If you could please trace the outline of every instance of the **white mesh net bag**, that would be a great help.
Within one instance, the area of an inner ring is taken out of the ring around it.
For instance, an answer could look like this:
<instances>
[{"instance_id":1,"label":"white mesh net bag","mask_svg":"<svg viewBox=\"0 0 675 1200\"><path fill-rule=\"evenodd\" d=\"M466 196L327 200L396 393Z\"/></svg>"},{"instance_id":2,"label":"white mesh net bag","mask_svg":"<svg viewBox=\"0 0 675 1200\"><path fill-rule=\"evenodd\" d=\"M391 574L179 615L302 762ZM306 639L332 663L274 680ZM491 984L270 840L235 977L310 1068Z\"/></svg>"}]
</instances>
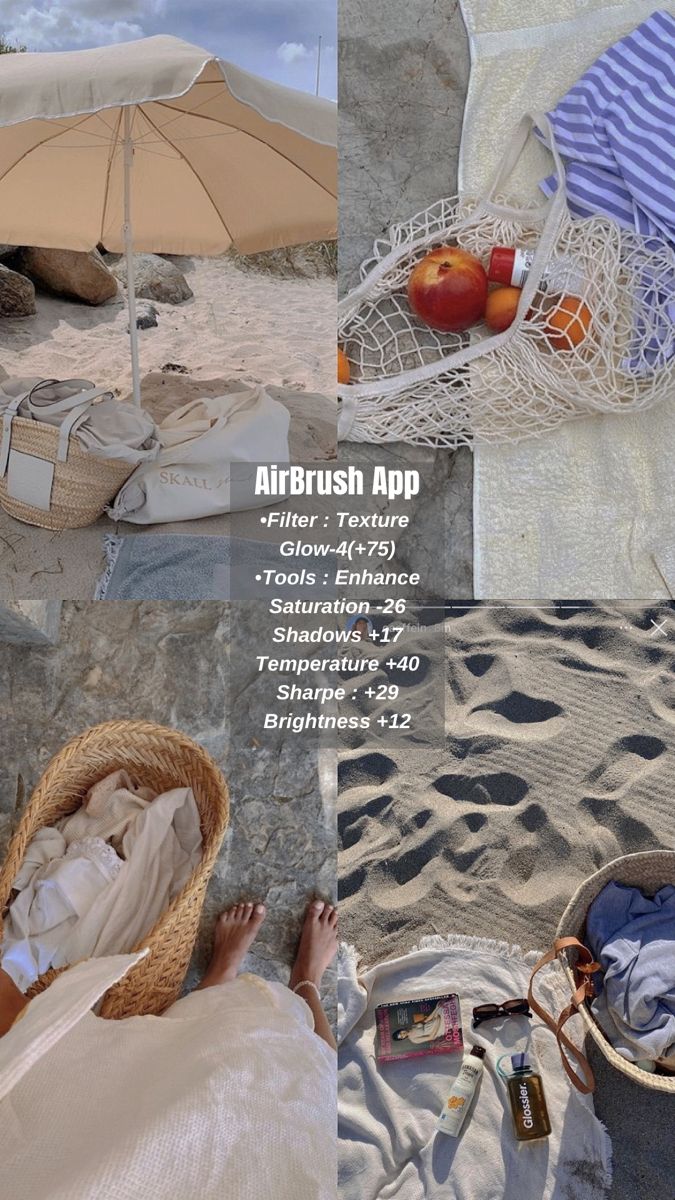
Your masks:
<instances>
[{"instance_id":1,"label":"white mesh net bag","mask_svg":"<svg viewBox=\"0 0 675 1200\"><path fill-rule=\"evenodd\" d=\"M544 433L562 421L592 414L633 411L652 407L675 387L675 253L665 240L643 237L603 217L572 219L567 208L562 164L545 115L522 119L488 194L479 200L444 199L406 222L393 226L361 268L361 282L338 306L338 343L349 361L350 383L339 385L339 439L369 442L403 441L422 445L451 448L475 442L513 442ZM535 254L511 325L501 333L492 333L482 321L464 333L438 333L417 317L408 303L407 286L411 270L431 249L455 244L487 263L491 248L499 246L529 249ZM536 121L537 129L553 154L558 188L543 205L517 209L499 199Z\"/></svg>"}]
</instances>

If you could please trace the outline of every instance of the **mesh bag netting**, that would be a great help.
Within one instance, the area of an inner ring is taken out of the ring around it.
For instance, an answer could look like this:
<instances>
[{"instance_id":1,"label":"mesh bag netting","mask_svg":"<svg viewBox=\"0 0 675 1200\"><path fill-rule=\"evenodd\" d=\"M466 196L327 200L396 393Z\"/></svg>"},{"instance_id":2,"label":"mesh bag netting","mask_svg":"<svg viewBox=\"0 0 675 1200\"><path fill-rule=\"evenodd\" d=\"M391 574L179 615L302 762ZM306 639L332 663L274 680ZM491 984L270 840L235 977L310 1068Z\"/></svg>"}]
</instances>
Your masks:
<instances>
[{"instance_id":1,"label":"mesh bag netting","mask_svg":"<svg viewBox=\"0 0 675 1200\"><path fill-rule=\"evenodd\" d=\"M339 303L338 342L349 362L350 383L339 385L339 438L367 442L403 441L448 449L476 442L513 442L544 433L564 421L593 414L635 411L652 406L675 388L675 252L665 240L644 237L605 218L573 219L567 209L562 166L545 117L537 117L537 127L553 153L559 185L554 197L544 205L516 208L500 199L500 193L529 135L534 118L526 117L520 125L487 198L443 199L413 218L392 228L361 268L361 283ZM493 246L532 249L534 256L511 327L495 335L481 322L464 333L441 333L429 327L410 309L407 293L408 279L415 265L432 249L445 245L457 245L486 263Z\"/></svg>"}]
</instances>

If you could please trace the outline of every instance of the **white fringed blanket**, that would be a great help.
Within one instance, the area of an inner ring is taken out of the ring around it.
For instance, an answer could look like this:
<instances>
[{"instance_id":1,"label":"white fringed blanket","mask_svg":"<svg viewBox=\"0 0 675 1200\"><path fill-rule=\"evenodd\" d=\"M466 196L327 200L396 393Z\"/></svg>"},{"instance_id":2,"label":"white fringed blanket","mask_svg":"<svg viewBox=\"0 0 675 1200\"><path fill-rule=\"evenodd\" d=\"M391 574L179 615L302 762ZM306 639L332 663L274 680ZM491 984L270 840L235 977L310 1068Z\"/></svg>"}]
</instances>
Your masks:
<instances>
[{"instance_id":1,"label":"white fringed blanket","mask_svg":"<svg viewBox=\"0 0 675 1200\"><path fill-rule=\"evenodd\" d=\"M471 1010L476 1004L526 996L530 970L538 956L507 945L471 937L424 937L419 950L358 973L355 950L342 946L340 957L339 998L339 1200L529 1200L607 1200L611 1181L611 1146L605 1130L594 1114L591 1099L574 1092L563 1070L555 1040L545 1026L522 1017L481 1025L477 1031L471 1031ZM447 1055L376 1066L374 1054L375 1005L387 1000L425 995L456 990L461 998L465 1045L478 1044L486 1048L485 1068L478 1097L458 1140L435 1133L435 1121L461 1063L461 1056ZM552 1128L551 1137L540 1142L519 1144L514 1138L505 1085L494 1069L499 1055L526 1049L541 1071ZM556 967L547 973L541 988L543 1002L560 1012L566 993Z\"/></svg>"}]
</instances>

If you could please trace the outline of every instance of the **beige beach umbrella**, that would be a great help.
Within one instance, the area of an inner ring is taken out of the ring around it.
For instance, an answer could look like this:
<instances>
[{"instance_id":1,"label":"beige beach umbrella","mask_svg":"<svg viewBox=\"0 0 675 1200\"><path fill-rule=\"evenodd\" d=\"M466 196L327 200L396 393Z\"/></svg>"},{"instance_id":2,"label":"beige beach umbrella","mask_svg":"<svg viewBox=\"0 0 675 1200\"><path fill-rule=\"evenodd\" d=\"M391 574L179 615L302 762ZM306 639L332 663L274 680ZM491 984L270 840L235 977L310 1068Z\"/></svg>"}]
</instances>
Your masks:
<instances>
[{"instance_id":1,"label":"beige beach umbrella","mask_svg":"<svg viewBox=\"0 0 675 1200\"><path fill-rule=\"evenodd\" d=\"M336 236L336 110L333 103L265 81L173 36L158 37L82 51L0 55L0 242L86 251L101 243L109 250L126 253L134 399L141 403L132 251L218 256L232 246L244 254Z\"/></svg>"}]
</instances>

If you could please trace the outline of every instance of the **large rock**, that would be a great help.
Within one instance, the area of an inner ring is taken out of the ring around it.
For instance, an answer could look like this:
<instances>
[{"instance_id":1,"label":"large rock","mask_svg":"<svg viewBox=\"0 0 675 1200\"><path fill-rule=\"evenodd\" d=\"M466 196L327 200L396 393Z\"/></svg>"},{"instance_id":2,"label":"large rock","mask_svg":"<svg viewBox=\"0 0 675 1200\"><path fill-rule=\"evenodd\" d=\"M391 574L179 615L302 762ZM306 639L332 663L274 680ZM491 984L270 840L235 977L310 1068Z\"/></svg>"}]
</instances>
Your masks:
<instances>
[{"instance_id":1,"label":"large rock","mask_svg":"<svg viewBox=\"0 0 675 1200\"><path fill-rule=\"evenodd\" d=\"M36 311L35 298L35 289L31 281L24 276L0 264L0 316L19 317L34 315Z\"/></svg>"},{"instance_id":2,"label":"large rock","mask_svg":"<svg viewBox=\"0 0 675 1200\"><path fill-rule=\"evenodd\" d=\"M85 302L91 305L99 305L116 296L118 289L116 280L107 267L98 251L85 252L37 248L26 248L22 255L22 268L39 285L57 294Z\"/></svg>"},{"instance_id":3,"label":"large rock","mask_svg":"<svg viewBox=\"0 0 675 1200\"><path fill-rule=\"evenodd\" d=\"M17 248L16 247L3 244L0 244L0 260L12 255L16 252Z\"/></svg>"},{"instance_id":4,"label":"large rock","mask_svg":"<svg viewBox=\"0 0 675 1200\"><path fill-rule=\"evenodd\" d=\"M185 278L174 264L154 254L140 254L134 256L135 290L137 297L172 304L179 304L193 297L193 293ZM126 287L127 283L127 263L124 257L116 258L113 262L110 257L106 260L115 278Z\"/></svg>"},{"instance_id":5,"label":"large rock","mask_svg":"<svg viewBox=\"0 0 675 1200\"><path fill-rule=\"evenodd\" d=\"M283 278L316 278L335 277L337 272L337 244L333 242L314 242L296 246L267 251L244 256L231 248L227 255L237 268L247 273L265 274Z\"/></svg>"}]
</instances>

